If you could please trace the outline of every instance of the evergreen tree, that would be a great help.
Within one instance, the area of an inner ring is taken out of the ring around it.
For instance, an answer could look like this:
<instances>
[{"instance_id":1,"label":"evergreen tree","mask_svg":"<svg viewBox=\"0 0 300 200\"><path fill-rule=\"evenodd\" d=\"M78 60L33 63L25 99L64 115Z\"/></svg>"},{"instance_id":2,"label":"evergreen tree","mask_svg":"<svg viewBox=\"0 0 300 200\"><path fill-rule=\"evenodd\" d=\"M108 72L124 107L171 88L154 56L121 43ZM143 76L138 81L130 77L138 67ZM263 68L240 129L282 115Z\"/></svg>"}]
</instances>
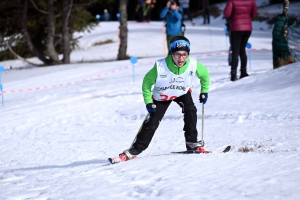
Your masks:
<instances>
[{"instance_id":1,"label":"evergreen tree","mask_svg":"<svg viewBox=\"0 0 300 200\"><path fill-rule=\"evenodd\" d=\"M82 31L90 29L96 24L92 22L94 17L85 9L97 0L87 4L85 0L64 0L60 1L50 0L2 0L0 4L0 60L9 59L14 58L8 54L8 50L17 58L36 56L46 65L52 65L70 62L70 56L72 44L76 43L76 39L72 38L73 33L76 31ZM59 58L59 54L63 55L62 61Z\"/></svg>"}]
</instances>

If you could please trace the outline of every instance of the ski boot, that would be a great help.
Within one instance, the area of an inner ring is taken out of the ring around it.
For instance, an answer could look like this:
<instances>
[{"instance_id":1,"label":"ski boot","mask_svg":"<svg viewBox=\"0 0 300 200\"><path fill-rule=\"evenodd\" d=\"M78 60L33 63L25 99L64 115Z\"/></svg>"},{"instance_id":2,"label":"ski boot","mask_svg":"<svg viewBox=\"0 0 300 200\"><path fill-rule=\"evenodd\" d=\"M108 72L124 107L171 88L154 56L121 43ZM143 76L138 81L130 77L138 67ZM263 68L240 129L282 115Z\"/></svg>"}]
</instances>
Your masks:
<instances>
[{"instance_id":1,"label":"ski boot","mask_svg":"<svg viewBox=\"0 0 300 200\"><path fill-rule=\"evenodd\" d=\"M110 158L108 159L112 165L113 164L122 162L136 158L136 155L133 155L129 153L129 150L125 150L123 153L119 154L119 157L114 158Z\"/></svg>"},{"instance_id":2,"label":"ski boot","mask_svg":"<svg viewBox=\"0 0 300 200\"><path fill-rule=\"evenodd\" d=\"M190 142L186 142L186 147L188 151L194 151L205 152L204 145L205 144L203 140L201 140L196 143Z\"/></svg>"}]
</instances>

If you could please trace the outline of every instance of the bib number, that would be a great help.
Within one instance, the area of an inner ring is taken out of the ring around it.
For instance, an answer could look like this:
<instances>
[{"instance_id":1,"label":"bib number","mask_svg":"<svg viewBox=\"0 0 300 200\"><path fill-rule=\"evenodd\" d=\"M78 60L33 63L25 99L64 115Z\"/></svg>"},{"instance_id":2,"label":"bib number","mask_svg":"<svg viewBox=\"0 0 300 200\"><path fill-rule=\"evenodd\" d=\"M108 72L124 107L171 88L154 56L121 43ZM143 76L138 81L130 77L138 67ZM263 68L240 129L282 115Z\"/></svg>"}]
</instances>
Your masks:
<instances>
[{"instance_id":1,"label":"bib number","mask_svg":"<svg viewBox=\"0 0 300 200\"><path fill-rule=\"evenodd\" d=\"M177 98L177 96L173 96L169 97L168 95L160 94L161 98L162 96L161 100L164 101L172 100Z\"/></svg>"}]
</instances>

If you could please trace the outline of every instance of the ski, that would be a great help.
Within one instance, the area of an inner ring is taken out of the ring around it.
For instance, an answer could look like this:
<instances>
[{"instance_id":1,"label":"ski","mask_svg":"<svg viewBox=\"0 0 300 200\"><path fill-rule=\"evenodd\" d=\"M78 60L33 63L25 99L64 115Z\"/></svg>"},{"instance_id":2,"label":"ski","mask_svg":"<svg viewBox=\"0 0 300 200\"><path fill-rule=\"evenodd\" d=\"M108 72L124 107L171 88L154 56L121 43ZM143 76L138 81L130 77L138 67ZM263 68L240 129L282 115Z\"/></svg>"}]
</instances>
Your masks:
<instances>
[{"instance_id":1,"label":"ski","mask_svg":"<svg viewBox=\"0 0 300 200\"><path fill-rule=\"evenodd\" d=\"M114 164L122 162L120 158L118 157L114 158L108 158L109 162L112 164Z\"/></svg>"},{"instance_id":2,"label":"ski","mask_svg":"<svg viewBox=\"0 0 300 200\"><path fill-rule=\"evenodd\" d=\"M199 150L201 151L192 150L180 151L175 152L171 152L171 154L163 154L157 155L156 156L167 155L178 154L204 154L215 153L212 151L208 151L203 148L203 147ZM128 161L126 155L122 154L117 157L112 158L108 158L108 161L112 164L114 164L122 162ZM224 150L219 153L225 153L230 151L231 150L231 146L227 146ZM149 157L153 157L154 155L146 156ZM133 158L129 160L136 158L136 156ZM141 158L145 158L145 157L141 157Z\"/></svg>"},{"instance_id":3,"label":"ski","mask_svg":"<svg viewBox=\"0 0 300 200\"><path fill-rule=\"evenodd\" d=\"M111 164L114 164L127 161L128 160L129 160L125 154L121 154L117 157L113 158L108 158L108 159ZM136 157L135 155L132 159L136 158Z\"/></svg>"},{"instance_id":4,"label":"ski","mask_svg":"<svg viewBox=\"0 0 300 200\"><path fill-rule=\"evenodd\" d=\"M184 151L170 152L173 154L204 154L213 153L213 151L208 151L206 150L202 147L199 152L199 150L188 150ZM227 146L224 150L219 153L225 153L230 151L231 147L232 146Z\"/></svg>"}]
</instances>

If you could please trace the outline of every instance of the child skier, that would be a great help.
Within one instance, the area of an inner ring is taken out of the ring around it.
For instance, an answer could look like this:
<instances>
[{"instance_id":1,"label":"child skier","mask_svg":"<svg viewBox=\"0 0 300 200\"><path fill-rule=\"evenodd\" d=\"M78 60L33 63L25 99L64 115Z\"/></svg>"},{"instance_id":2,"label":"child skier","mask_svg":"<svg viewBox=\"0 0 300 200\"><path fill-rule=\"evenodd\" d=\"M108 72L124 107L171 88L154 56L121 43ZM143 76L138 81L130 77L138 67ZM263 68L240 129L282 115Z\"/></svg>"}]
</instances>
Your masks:
<instances>
[{"instance_id":1,"label":"child skier","mask_svg":"<svg viewBox=\"0 0 300 200\"><path fill-rule=\"evenodd\" d=\"M120 154L118 158L109 160L113 163L129 160L134 158L148 147L157 128L165 113L172 101L176 102L181 107L184 114L184 132L187 150L196 150L204 145L202 142L198 142L197 138L198 134L196 124L197 126L197 110L192 98L191 90L193 79L196 75L200 79L201 89L199 99L201 103L205 104L208 98L210 79L207 68L196 60L196 59L189 56L190 52L190 42L185 36L174 36L170 42L170 54L165 58L156 61L154 66L144 77L142 88L144 100L149 116L143 123L141 128L136 137L131 147ZM151 89L154 84L153 90Z\"/></svg>"}]
</instances>

